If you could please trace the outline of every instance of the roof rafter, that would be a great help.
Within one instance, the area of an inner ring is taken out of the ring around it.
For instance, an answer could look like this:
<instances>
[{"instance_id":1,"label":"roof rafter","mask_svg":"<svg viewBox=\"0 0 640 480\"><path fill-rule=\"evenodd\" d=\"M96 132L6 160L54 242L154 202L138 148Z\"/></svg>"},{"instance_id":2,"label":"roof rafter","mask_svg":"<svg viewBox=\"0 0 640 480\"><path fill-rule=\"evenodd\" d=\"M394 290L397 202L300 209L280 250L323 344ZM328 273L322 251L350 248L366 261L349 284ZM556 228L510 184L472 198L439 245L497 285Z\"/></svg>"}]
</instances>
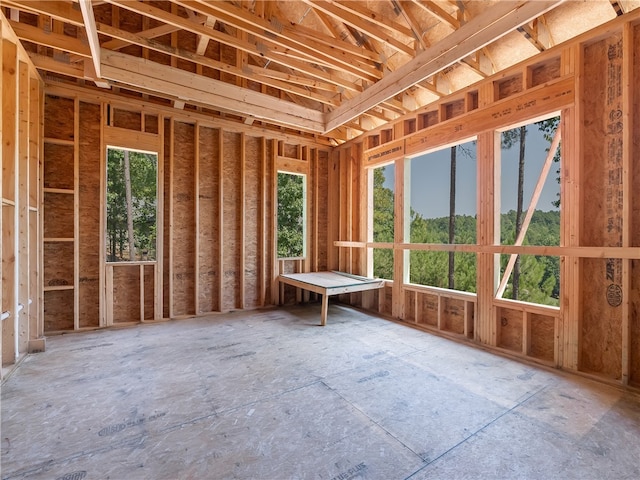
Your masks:
<instances>
[{"instance_id":1,"label":"roof rafter","mask_svg":"<svg viewBox=\"0 0 640 480\"><path fill-rule=\"evenodd\" d=\"M532 2L521 0L517 2L501 2L472 19L460 28L429 49L417 55L409 62L386 76L380 81L352 100L345 102L326 116L326 131L329 131L361 114L361 113L458 61L542 14L565 0L543 0Z\"/></svg>"},{"instance_id":2,"label":"roof rafter","mask_svg":"<svg viewBox=\"0 0 640 480\"><path fill-rule=\"evenodd\" d=\"M396 9L400 11L401 15L405 18L410 27L414 37L419 44L422 50L426 50L429 46L427 41L424 38L421 27L415 17L408 8L404 7L402 3L397 0L390 0Z\"/></svg>"},{"instance_id":3,"label":"roof rafter","mask_svg":"<svg viewBox=\"0 0 640 480\"><path fill-rule=\"evenodd\" d=\"M432 1L418 0L412 0L412 2L439 20L442 21L452 27L452 28L457 30L461 26L460 21L448 13L441 7Z\"/></svg>"},{"instance_id":4,"label":"roof rafter","mask_svg":"<svg viewBox=\"0 0 640 480\"><path fill-rule=\"evenodd\" d=\"M132 2L120 0L106 0L107 2L155 19L162 22L167 23L199 35L204 35L215 41L235 48L257 56L262 57L310 76L346 88L355 88L352 84L342 78L292 58L284 58L273 49L263 43L257 45L206 27L200 24L176 15L148 4L136 1Z\"/></svg>"},{"instance_id":5,"label":"roof rafter","mask_svg":"<svg viewBox=\"0 0 640 480\"><path fill-rule=\"evenodd\" d=\"M415 56L415 50L412 48L395 39L392 35L386 34L368 21L365 21L342 4L332 3L322 0L303 0L314 8L336 18L340 21L364 33L370 37L387 44L391 47L398 51L411 56Z\"/></svg>"},{"instance_id":6,"label":"roof rafter","mask_svg":"<svg viewBox=\"0 0 640 480\"><path fill-rule=\"evenodd\" d=\"M274 44L284 49L283 53L297 57L305 61L312 61L333 69L341 69L347 73L357 76L363 76L373 78L380 78L380 72L370 63L366 63L336 48L335 43L330 47L310 46L305 38L300 38L295 32L293 28L287 28L282 25L274 27L271 23L244 10L225 3L203 3L199 1L187 0L174 0L179 4L186 8L205 15L215 16L219 21L252 34L268 44Z\"/></svg>"},{"instance_id":7,"label":"roof rafter","mask_svg":"<svg viewBox=\"0 0 640 480\"><path fill-rule=\"evenodd\" d=\"M202 55L167 45L106 25L98 23L97 28L100 33L115 38L146 48L210 68L250 80L254 80L293 94L331 105L335 105L335 101L326 96L323 96L298 85L302 82L296 82L297 79L288 79L285 74L280 75L278 80L272 80L276 76L263 75L260 70L269 71L265 69L255 68L248 65L238 68ZM326 90L333 92L337 91L336 87L331 85L322 85L318 82L314 83L311 80L307 86L315 88L322 86Z\"/></svg>"}]
</instances>

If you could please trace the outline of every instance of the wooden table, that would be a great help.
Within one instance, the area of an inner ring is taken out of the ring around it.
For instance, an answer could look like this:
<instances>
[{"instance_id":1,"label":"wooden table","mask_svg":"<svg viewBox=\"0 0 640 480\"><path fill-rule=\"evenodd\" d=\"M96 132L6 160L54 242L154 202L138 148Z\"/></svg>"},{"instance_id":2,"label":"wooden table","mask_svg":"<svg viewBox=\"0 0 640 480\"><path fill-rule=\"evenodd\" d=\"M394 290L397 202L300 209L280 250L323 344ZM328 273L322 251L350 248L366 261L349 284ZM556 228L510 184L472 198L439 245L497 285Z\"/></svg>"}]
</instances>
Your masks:
<instances>
[{"instance_id":1,"label":"wooden table","mask_svg":"<svg viewBox=\"0 0 640 480\"><path fill-rule=\"evenodd\" d=\"M281 283L290 285L322 295L321 322L322 327L326 325L328 306L328 296L382 288L384 285L384 280L380 279L375 279L334 271L332 272L326 271L324 272L318 272L287 274L281 274L278 279Z\"/></svg>"}]
</instances>

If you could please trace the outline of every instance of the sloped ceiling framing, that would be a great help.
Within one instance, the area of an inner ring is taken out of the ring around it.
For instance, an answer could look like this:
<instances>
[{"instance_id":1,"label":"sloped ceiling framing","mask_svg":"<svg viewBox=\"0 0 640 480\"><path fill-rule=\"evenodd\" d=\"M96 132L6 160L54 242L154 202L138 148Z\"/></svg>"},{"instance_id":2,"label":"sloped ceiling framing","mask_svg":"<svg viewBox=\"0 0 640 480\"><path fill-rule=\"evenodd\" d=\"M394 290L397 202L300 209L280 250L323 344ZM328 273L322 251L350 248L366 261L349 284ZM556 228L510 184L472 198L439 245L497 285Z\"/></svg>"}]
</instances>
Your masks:
<instances>
[{"instance_id":1,"label":"sloped ceiling framing","mask_svg":"<svg viewBox=\"0 0 640 480\"><path fill-rule=\"evenodd\" d=\"M639 6L639 1L509 0L466 1L388 0L348 1L306 0L252 0L230 1L181 0L165 1L97 0L57 1L0 0L0 7L36 65L48 82L79 83L90 88L115 89L121 93L140 96L149 101L170 102L177 109L194 109L244 122L326 136L340 143L454 92Z\"/></svg>"}]
</instances>

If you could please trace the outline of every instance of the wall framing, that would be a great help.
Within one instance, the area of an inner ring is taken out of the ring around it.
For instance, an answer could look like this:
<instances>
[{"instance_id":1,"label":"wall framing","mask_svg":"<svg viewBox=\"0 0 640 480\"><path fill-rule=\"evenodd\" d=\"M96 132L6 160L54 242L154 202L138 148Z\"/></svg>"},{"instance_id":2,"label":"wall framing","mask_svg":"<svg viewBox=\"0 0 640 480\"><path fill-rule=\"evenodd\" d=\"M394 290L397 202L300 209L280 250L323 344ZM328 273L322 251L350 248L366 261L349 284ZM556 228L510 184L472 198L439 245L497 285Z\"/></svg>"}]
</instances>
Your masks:
<instances>
[{"instance_id":1,"label":"wall framing","mask_svg":"<svg viewBox=\"0 0 640 480\"><path fill-rule=\"evenodd\" d=\"M396 167L396 232L402 232L404 203L402 183L398 183L406 157L463 141L477 135L478 220L476 245L406 244L396 234L394 280L370 302L351 295L348 302L421 328L550 366L566 369L610 383L640 388L640 369L637 266L640 260L637 193L640 179L635 165L638 93L637 45L640 40L640 14L634 12L470 87L334 149L333 160L351 156L363 159L351 163L349 172L342 167L336 176L328 178L331 186L343 188L345 178L364 177L367 169L393 160ZM501 246L499 240L499 176L493 165L499 145L498 129L512 127L561 113L562 187L561 242L559 247ZM496 298L499 254L553 255L561 258L561 286L560 307L548 307ZM477 295L408 284L404 280L404 253L412 249L473 252L477 257ZM336 258L360 258L379 245L353 231L330 231L332 242L341 252L332 257L331 268L345 267ZM342 225L354 213L331 206L328 213ZM366 275L368 266L351 261L346 263L347 272ZM367 188L362 181L354 190Z\"/></svg>"},{"instance_id":2,"label":"wall framing","mask_svg":"<svg viewBox=\"0 0 640 480\"><path fill-rule=\"evenodd\" d=\"M43 336L41 282L41 237L42 233L40 171L43 148L42 138L43 82L4 16L0 14L0 61L2 65L0 79L2 94L0 98L0 138L2 142L2 171L0 185L0 196L2 203L0 214L0 248L2 259L0 264L1 276L0 301L1 306L0 355L2 362L1 378L7 375L27 354L45 350L45 341Z\"/></svg>"},{"instance_id":3,"label":"wall framing","mask_svg":"<svg viewBox=\"0 0 640 480\"><path fill-rule=\"evenodd\" d=\"M54 239L66 247L69 266L88 258L93 262L93 275L87 275L87 268L66 268L63 279L47 278L48 282L64 284L59 288L45 285L46 303L49 307L45 315L45 333L50 334L181 318L242 309L251 309L281 302L276 279L281 270L308 271L321 255L318 238L308 228L307 255L304 259L278 260L275 256L275 182L271 174L274 169L287 169L308 174L310 191L318 191L317 158L329 159L329 144L283 134L267 137L240 124L224 123L193 112L155 107L136 100L125 101L112 94L99 95L80 88L48 85L46 89L45 130L53 132L45 138L45 144L59 146L45 151L45 195L56 194L64 198L50 208L52 229L60 221L66 222L65 232L80 232L70 236L45 237L45 245ZM105 235L106 146L159 152L158 202L158 257L156 261L107 263L102 239ZM316 204L314 193L307 197L310 224L327 214L326 210ZM45 262L52 274L61 270L59 252L48 252L45 247ZM63 308L73 295L74 301L69 314ZM68 119L66 130L56 119L61 115ZM66 180L63 172L75 172L82 172ZM63 188L52 189L55 182L67 182ZM84 286L88 283L100 286L94 290ZM87 160L92 154L97 160L93 164ZM82 213L88 208L93 208L90 214Z\"/></svg>"}]
</instances>

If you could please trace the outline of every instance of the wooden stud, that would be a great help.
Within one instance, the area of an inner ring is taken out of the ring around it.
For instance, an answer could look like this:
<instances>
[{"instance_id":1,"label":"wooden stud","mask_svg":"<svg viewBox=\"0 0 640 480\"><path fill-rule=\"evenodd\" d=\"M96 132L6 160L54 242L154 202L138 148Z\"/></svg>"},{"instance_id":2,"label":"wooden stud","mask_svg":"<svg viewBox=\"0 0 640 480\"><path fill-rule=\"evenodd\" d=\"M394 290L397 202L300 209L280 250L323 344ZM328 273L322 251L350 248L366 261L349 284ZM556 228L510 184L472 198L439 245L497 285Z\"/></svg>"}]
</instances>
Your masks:
<instances>
[{"instance_id":1,"label":"wooden stud","mask_svg":"<svg viewBox=\"0 0 640 480\"><path fill-rule=\"evenodd\" d=\"M531 319L529 314L524 308L522 314L522 355L529 355L531 351Z\"/></svg>"},{"instance_id":2,"label":"wooden stud","mask_svg":"<svg viewBox=\"0 0 640 480\"><path fill-rule=\"evenodd\" d=\"M79 305L80 301L79 292L79 282L80 270L79 266L80 246L79 225L80 227L79 202L79 154L80 108L80 103L77 97L74 100L74 131L73 135L74 143L74 164L73 168L74 186L74 204L73 213L74 217L73 221L74 227L74 277L73 281L74 291L73 295L74 299L74 316L74 330L80 329L79 314Z\"/></svg>"},{"instance_id":3,"label":"wooden stud","mask_svg":"<svg viewBox=\"0 0 640 480\"><path fill-rule=\"evenodd\" d=\"M245 309L245 292L244 294L245 284L246 267L245 260L246 218L245 219L246 205L245 193L246 175L246 147L245 134L241 132L240 137L240 190L239 194L241 204L239 220L239 236L240 240L238 272L239 290L237 298L237 303L236 308Z\"/></svg>"},{"instance_id":4,"label":"wooden stud","mask_svg":"<svg viewBox=\"0 0 640 480\"><path fill-rule=\"evenodd\" d=\"M195 243L194 254L194 311L196 315L201 313L199 300L200 296L200 207L200 124L196 122L194 128L194 212L195 226L194 239Z\"/></svg>"},{"instance_id":5,"label":"wooden stud","mask_svg":"<svg viewBox=\"0 0 640 480\"><path fill-rule=\"evenodd\" d=\"M632 226L633 222L632 193L633 152L634 143L632 117L630 113L634 111L633 94L634 43L632 27L630 23L624 23L622 40L624 53L622 71L622 122L623 126L622 135L622 192L623 196L622 203L622 247L632 246ZM623 297L622 301L621 344L621 381L623 385L628 385L631 373L631 325L630 318L633 314L631 302L632 270L631 260L625 258L622 262L622 286Z\"/></svg>"},{"instance_id":6,"label":"wooden stud","mask_svg":"<svg viewBox=\"0 0 640 480\"><path fill-rule=\"evenodd\" d=\"M157 234L156 239L156 261L154 289L155 303L154 319L159 320L163 318L164 300L163 296L164 288L164 270L166 266L164 264L164 235ZM165 196L164 187L165 170L164 163L165 153L164 149L165 141L160 141L158 145L157 166L157 201L156 218L157 232L165 232L164 217ZM158 130L160 139L164 139L166 134L164 117L161 113L158 117Z\"/></svg>"},{"instance_id":7,"label":"wooden stud","mask_svg":"<svg viewBox=\"0 0 640 480\"><path fill-rule=\"evenodd\" d=\"M405 205L404 180L405 158L395 160L394 211L395 222L394 227L394 243L399 244L404 241L405 223ZM404 316L403 308L404 304L403 298L404 294L403 286L405 278L405 250L394 247L393 255L394 261L393 278L394 276L393 288L392 316L403 320Z\"/></svg>"},{"instance_id":8,"label":"wooden stud","mask_svg":"<svg viewBox=\"0 0 640 480\"><path fill-rule=\"evenodd\" d=\"M278 282L277 278L281 271L280 264L277 252L277 199L277 164L276 159L279 152L280 143L275 140L271 140L271 173L272 183L270 192L272 209L270 213L271 217L271 232L272 260L273 270L272 268L271 282L272 304L277 305L284 301L283 286L282 289L278 288Z\"/></svg>"},{"instance_id":9,"label":"wooden stud","mask_svg":"<svg viewBox=\"0 0 640 480\"><path fill-rule=\"evenodd\" d=\"M224 243L225 239L224 234L224 164L224 130L220 128L218 137L219 141L218 181L219 185L218 192L218 213L219 255L218 262L220 274L218 276L218 298L220 311L224 311L224 290L225 286L224 279L224 256L225 252Z\"/></svg>"},{"instance_id":10,"label":"wooden stud","mask_svg":"<svg viewBox=\"0 0 640 480\"><path fill-rule=\"evenodd\" d=\"M30 235L29 208L29 136L30 90L28 65L20 60L18 64L18 91L19 95L18 126L18 150L16 170L17 183L16 194L16 210L17 220L15 225L18 229L16 255L17 259L16 266L17 289L16 293L18 305L23 305L22 310L16 310L16 357L27 351L30 334L29 333L30 287L29 276L30 272L29 263L29 239Z\"/></svg>"},{"instance_id":11,"label":"wooden stud","mask_svg":"<svg viewBox=\"0 0 640 480\"><path fill-rule=\"evenodd\" d=\"M174 317L174 254L175 249L174 244L174 202L173 198L174 194L174 169L175 133L174 119L170 119L170 126L169 133L170 137L169 154L169 207L169 225L167 226L169 230L169 268L169 292L168 296L169 300L169 319ZM168 133L165 130L165 135Z\"/></svg>"},{"instance_id":12,"label":"wooden stud","mask_svg":"<svg viewBox=\"0 0 640 480\"><path fill-rule=\"evenodd\" d=\"M267 240L267 231L266 227L267 221L267 211L266 207L267 203L267 162L266 149L267 141L263 135L260 139L261 150L260 161L260 168L259 191L258 196L259 200L258 221L258 233L260 240L258 243L259 267L260 267L258 286L259 290L258 297L258 306L264 307L266 303L267 267L267 257L268 253Z\"/></svg>"},{"instance_id":13,"label":"wooden stud","mask_svg":"<svg viewBox=\"0 0 640 480\"><path fill-rule=\"evenodd\" d=\"M42 120L41 111L42 88L40 78L30 76L29 117L28 186L29 190L28 200L29 220L29 299L31 303L29 309L29 338L28 353L44 350L43 332L40 328L41 293L42 289L40 269L41 251L40 204L40 166L42 145L40 124Z\"/></svg>"},{"instance_id":14,"label":"wooden stud","mask_svg":"<svg viewBox=\"0 0 640 480\"><path fill-rule=\"evenodd\" d=\"M105 306L106 326L113 326L114 322L113 321L113 287L114 289L113 280L113 264L106 264L105 269L106 278L105 281L106 290L105 299Z\"/></svg>"},{"instance_id":15,"label":"wooden stud","mask_svg":"<svg viewBox=\"0 0 640 480\"><path fill-rule=\"evenodd\" d=\"M312 149L312 187L313 208L312 225L312 235L311 239L312 257L311 267L310 271L318 271L320 249L319 242L319 221L320 217L319 204L320 200L319 193L320 166L319 165L319 153L317 148Z\"/></svg>"},{"instance_id":16,"label":"wooden stud","mask_svg":"<svg viewBox=\"0 0 640 480\"><path fill-rule=\"evenodd\" d=\"M144 270L145 266L144 264L140 263L139 268L139 279L140 301L139 306L140 318L140 322L144 322L145 320L145 274Z\"/></svg>"},{"instance_id":17,"label":"wooden stud","mask_svg":"<svg viewBox=\"0 0 640 480\"><path fill-rule=\"evenodd\" d=\"M9 40L3 38L2 43L2 162L3 175L2 204L3 216L2 233L3 237L2 250L2 298L3 302L1 310L10 312L10 316L2 324L2 365L14 364L18 357L18 346L19 314L18 310L19 262L17 258L19 251L19 241L17 233L17 228L19 224L19 213L16 205L19 185L18 150L19 102L18 104L19 90L17 48L16 44Z\"/></svg>"},{"instance_id":18,"label":"wooden stud","mask_svg":"<svg viewBox=\"0 0 640 480\"><path fill-rule=\"evenodd\" d=\"M100 135L101 140L100 147L100 223L101 238L107 239L106 210L107 182L106 176L107 168L107 157L106 152L107 146L104 141L104 136L105 124L109 119L108 111L109 107L106 102L101 102ZM105 307L106 303L105 277L106 273L105 269L106 261L106 246L104 241L101 241L99 248L100 261L99 262L99 326L103 327L108 324Z\"/></svg>"}]
</instances>

